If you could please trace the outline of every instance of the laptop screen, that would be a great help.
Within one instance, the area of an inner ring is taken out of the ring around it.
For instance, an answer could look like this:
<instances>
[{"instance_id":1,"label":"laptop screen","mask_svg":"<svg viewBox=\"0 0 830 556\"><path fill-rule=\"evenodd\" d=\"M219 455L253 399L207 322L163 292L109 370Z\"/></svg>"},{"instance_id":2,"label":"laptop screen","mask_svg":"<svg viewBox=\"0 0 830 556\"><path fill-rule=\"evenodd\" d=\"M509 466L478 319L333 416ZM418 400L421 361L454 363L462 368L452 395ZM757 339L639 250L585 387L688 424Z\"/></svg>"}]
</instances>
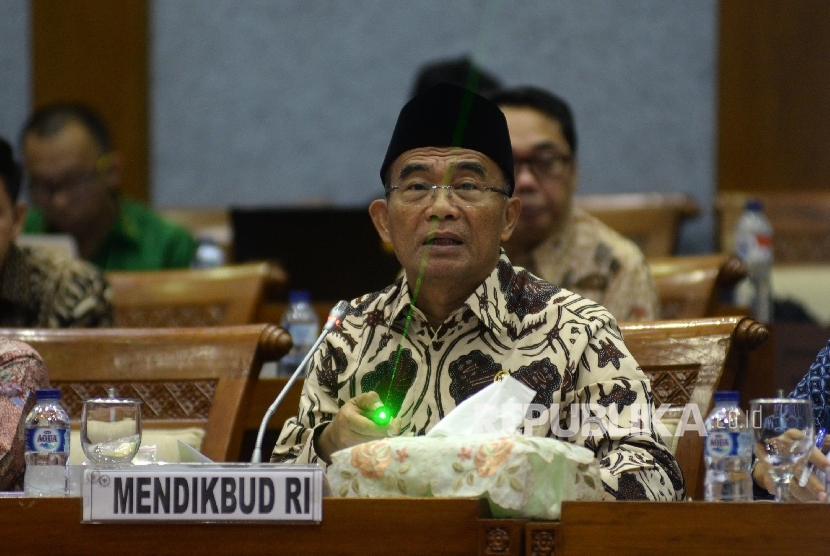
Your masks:
<instances>
[{"instance_id":1,"label":"laptop screen","mask_svg":"<svg viewBox=\"0 0 830 556\"><path fill-rule=\"evenodd\" d=\"M313 300L326 301L349 300L365 294L381 290L394 281L401 267L393 252L383 244L365 208L233 208L231 212L234 257L237 262L274 260L280 263L289 275L289 289L305 289L310 291Z\"/></svg>"}]
</instances>

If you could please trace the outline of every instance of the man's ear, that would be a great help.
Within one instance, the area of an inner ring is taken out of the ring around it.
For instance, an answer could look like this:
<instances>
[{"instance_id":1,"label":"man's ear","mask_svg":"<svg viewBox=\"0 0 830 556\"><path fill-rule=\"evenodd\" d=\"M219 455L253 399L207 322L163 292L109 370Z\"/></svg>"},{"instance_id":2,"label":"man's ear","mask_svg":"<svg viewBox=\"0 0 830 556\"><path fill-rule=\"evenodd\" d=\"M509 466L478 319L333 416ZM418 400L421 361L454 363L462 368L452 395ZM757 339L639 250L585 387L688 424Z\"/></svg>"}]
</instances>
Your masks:
<instances>
[{"instance_id":1,"label":"man's ear","mask_svg":"<svg viewBox=\"0 0 830 556\"><path fill-rule=\"evenodd\" d=\"M376 229L382 240L387 243L391 243L391 237L388 226L388 202L384 199L375 199L369 206L369 213Z\"/></svg>"},{"instance_id":2,"label":"man's ear","mask_svg":"<svg viewBox=\"0 0 830 556\"><path fill-rule=\"evenodd\" d=\"M503 226L501 236L501 242L507 241L511 237L519 218L521 211L521 202L519 198L515 197L509 197L506 201Z\"/></svg>"},{"instance_id":3,"label":"man's ear","mask_svg":"<svg viewBox=\"0 0 830 556\"><path fill-rule=\"evenodd\" d=\"M27 207L26 207L25 203L18 202L13 209L15 219L13 224L12 231L12 240L15 241L22 231L24 226Z\"/></svg>"}]
</instances>

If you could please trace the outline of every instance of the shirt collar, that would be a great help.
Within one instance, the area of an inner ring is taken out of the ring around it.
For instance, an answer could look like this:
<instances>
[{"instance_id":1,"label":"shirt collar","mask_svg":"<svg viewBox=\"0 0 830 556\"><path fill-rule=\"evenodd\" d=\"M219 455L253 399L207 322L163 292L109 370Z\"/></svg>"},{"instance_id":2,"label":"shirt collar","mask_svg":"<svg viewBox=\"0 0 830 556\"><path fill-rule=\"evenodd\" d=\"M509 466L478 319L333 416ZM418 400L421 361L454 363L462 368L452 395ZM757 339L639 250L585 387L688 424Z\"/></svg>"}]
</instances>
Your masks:
<instances>
[{"instance_id":1,"label":"shirt collar","mask_svg":"<svg viewBox=\"0 0 830 556\"><path fill-rule=\"evenodd\" d=\"M501 293L499 278L499 267L497 263L491 273L470 295L465 301L452 315L458 315L460 308L463 315L463 310L469 309L487 328L492 328L492 324L499 322L498 315L505 314L504 297ZM405 276L401 278L396 300L391 306L391 311L388 315L388 321L389 325L401 317L405 318L409 313L412 297L408 282ZM503 249L500 249L499 261L511 265L509 260ZM419 311L415 306L414 311ZM451 316L446 320L451 320Z\"/></svg>"}]
</instances>

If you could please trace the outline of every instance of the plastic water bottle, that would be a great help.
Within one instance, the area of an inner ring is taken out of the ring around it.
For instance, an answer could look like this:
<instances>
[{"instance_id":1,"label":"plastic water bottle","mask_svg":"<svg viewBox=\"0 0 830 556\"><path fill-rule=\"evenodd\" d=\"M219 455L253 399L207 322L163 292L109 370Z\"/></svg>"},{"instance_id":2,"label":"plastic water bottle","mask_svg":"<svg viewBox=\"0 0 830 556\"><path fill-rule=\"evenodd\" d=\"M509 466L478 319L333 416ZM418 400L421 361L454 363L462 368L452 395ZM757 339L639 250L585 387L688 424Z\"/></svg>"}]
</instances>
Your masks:
<instances>
[{"instance_id":1,"label":"plastic water bottle","mask_svg":"<svg viewBox=\"0 0 830 556\"><path fill-rule=\"evenodd\" d=\"M735 233L735 245L736 253L748 267L749 275L736 289L736 304L750 307L754 318L760 322L769 323L773 317L773 306L771 282L771 274L773 262L773 228L764 213L762 203L757 200L749 200L736 226Z\"/></svg>"},{"instance_id":2,"label":"plastic water bottle","mask_svg":"<svg viewBox=\"0 0 830 556\"><path fill-rule=\"evenodd\" d=\"M727 501L744 502L753 500L752 478L750 472L753 444L753 435L748 423L746 414L739 406L739 393L734 391L727 391L714 393L714 408L705 421L707 436L705 440L704 461L706 469L705 484L705 501Z\"/></svg>"},{"instance_id":3,"label":"plastic water bottle","mask_svg":"<svg viewBox=\"0 0 830 556\"><path fill-rule=\"evenodd\" d=\"M70 419L60 403L60 389L38 389L36 393L36 404L27 417L25 423L25 456L26 466L24 478L24 490L27 496L51 497L67 495L68 477L67 463L70 449Z\"/></svg>"},{"instance_id":4,"label":"plastic water bottle","mask_svg":"<svg viewBox=\"0 0 830 556\"><path fill-rule=\"evenodd\" d=\"M289 304L281 320L281 326L289 332L293 341L293 348L279 361L278 370L278 376L290 376L295 371L315 342L319 333L319 320L310 302L310 292L303 290L289 291Z\"/></svg>"}]
</instances>

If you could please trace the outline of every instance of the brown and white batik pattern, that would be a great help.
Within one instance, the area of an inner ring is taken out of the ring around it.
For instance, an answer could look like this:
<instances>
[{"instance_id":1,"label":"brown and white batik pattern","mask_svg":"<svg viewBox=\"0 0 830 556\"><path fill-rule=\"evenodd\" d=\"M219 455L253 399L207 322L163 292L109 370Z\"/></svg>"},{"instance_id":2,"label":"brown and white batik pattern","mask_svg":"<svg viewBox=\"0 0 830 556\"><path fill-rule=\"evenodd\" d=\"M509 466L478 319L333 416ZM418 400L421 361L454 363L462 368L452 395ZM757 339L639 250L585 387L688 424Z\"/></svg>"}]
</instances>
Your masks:
<instances>
[{"instance_id":1,"label":"brown and white batik pattern","mask_svg":"<svg viewBox=\"0 0 830 556\"><path fill-rule=\"evenodd\" d=\"M13 327L58 328L112 326L111 292L102 272L90 263L62 256L43 248L19 248L11 246L0 276L0 326Z\"/></svg>"},{"instance_id":2,"label":"brown and white batik pattern","mask_svg":"<svg viewBox=\"0 0 830 556\"><path fill-rule=\"evenodd\" d=\"M567 224L560 234L548 238L532 252L533 267L529 270L543 279L601 304L620 322L654 320L659 315L659 296L643 254L635 244L584 211L573 207Z\"/></svg>"},{"instance_id":3,"label":"brown and white batik pattern","mask_svg":"<svg viewBox=\"0 0 830 556\"><path fill-rule=\"evenodd\" d=\"M410 289L403 279L383 290L351 301L348 315L315 352L301 400L298 416L285 422L271 461L317 462L312 439L316 429L326 425L345 402L360 393L375 390L401 421L401 434L423 435L458 404L494 381L497 374L507 372L537 392L533 403L549 408L550 420L528 432L532 435L559 438L591 449L600 462L605 491L618 499L682 500L685 486L678 465L650 424L653 401L650 384L628 350L612 315L601 305L539 279L521 268L514 268L503 253L494 271L437 330L432 330L422 312L410 304ZM610 425L605 409L616 411L616 427ZM587 427L572 427L571 415L577 423L593 423Z\"/></svg>"}]
</instances>

